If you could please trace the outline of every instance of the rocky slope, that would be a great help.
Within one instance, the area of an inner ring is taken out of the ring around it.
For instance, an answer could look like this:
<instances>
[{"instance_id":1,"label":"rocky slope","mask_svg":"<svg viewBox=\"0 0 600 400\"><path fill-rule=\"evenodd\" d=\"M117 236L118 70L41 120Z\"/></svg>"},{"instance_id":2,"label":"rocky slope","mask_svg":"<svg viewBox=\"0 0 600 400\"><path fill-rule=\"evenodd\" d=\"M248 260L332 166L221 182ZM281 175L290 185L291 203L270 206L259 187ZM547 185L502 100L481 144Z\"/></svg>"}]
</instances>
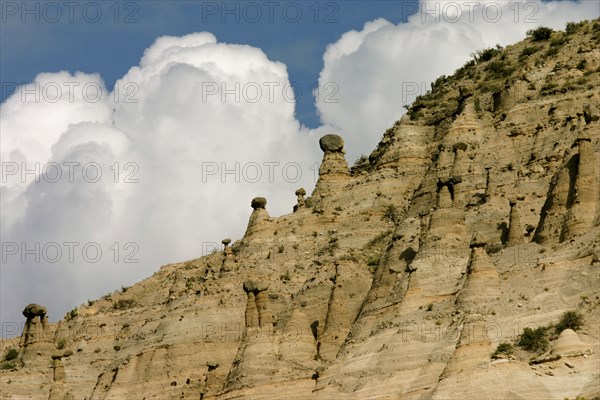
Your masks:
<instances>
[{"instance_id":1,"label":"rocky slope","mask_svg":"<svg viewBox=\"0 0 600 400\"><path fill-rule=\"evenodd\" d=\"M375 151L349 169L338 137L328 137L320 143L324 153L318 184L309 199L300 190L293 214L270 218L266 199L254 199L246 235L220 252L194 260L165 266L144 281L77 308L57 324L49 324L46 317L29 315L22 338L2 341L2 352L15 347L19 355L3 364L0 379L0 399L399 399L555 399L600 397L600 113L600 20L570 26L568 32L555 32L548 38L531 38L507 48L483 50L453 76L437 79L432 92L420 97L401 120L388 130ZM548 345L528 351L518 345L525 327L543 327ZM554 328L564 312L575 310L584 318L575 331ZM514 349L491 358L500 343L512 344Z\"/></svg>"}]
</instances>

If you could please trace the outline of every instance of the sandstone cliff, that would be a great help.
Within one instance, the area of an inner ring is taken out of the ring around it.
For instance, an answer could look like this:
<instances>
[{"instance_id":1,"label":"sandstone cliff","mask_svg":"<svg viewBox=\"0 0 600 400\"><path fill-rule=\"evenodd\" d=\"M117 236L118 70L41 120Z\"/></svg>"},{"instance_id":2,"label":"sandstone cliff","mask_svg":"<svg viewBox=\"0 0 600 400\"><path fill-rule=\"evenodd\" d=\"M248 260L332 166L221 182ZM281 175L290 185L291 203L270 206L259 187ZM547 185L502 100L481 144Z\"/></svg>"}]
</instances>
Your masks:
<instances>
[{"instance_id":1,"label":"sandstone cliff","mask_svg":"<svg viewBox=\"0 0 600 400\"><path fill-rule=\"evenodd\" d=\"M77 308L56 325L31 315L22 338L2 342L3 352L14 347L19 354L0 374L1 399L461 399L557 399L600 396L600 55L600 20L573 26L569 32L555 32L546 41L529 39L504 49L487 49L450 77L437 79L432 92L419 98L404 117L388 130L373 153L349 169L340 139L332 136L320 143L324 153L318 184L310 197L301 189L293 213L276 218L269 216L267 199L255 198L246 233L239 241L224 240L224 250L195 260L165 266L144 281ZM524 328L546 327L547 347L532 352L517 346ZM575 310L584 318L577 331L553 329L564 312ZM491 358L500 343L512 344L515 350L497 358Z\"/></svg>"}]
</instances>

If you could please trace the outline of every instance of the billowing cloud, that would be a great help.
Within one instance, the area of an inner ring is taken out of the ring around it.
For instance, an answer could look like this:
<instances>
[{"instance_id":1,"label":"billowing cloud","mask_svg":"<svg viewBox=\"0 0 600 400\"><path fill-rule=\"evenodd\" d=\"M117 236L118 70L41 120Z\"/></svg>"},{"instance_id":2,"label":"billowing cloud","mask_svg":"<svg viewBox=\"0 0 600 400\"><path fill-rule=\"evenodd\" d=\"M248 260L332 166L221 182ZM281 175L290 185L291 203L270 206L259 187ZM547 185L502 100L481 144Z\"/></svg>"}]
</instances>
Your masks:
<instances>
[{"instance_id":1,"label":"billowing cloud","mask_svg":"<svg viewBox=\"0 0 600 400\"><path fill-rule=\"evenodd\" d=\"M19 310L32 300L49 306L51 319L57 319L72 306L149 275L162 264L197 257L225 237L240 238L245 229L252 198L261 194L269 199L268 210L274 215L290 211L295 201L294 190L302 186L311 191L315 181L315 166L321 154L310 132L299 124L294 115L294 100L285 65L269 60L259 48L219 43L211 33L200 33L177 37L160 37L145 53L137 67L132 67L109 94L97 75L59 73L39 75L31 85L21 88L2 105L3 217L2 222L3 260L1 288L3 321L20 321ZM55 101L54 86L62 88L62 97ZM21 176L24 168L35 172ZM98 98L91 85L102 93ZM41 97L34 95L37 86Z\"/></svg>"},{"instance_id":2,"label":"billowing cloud","mask_svg":"<svg viewBox=\"0 0 600 400\"><path fill-rule=\"evenodd\" d=\"M403 114L403 106L412 102L417 95L423 93L430 88L430 83L440 76L451 74L468 60L471 53L482 48L511 44L524 38L527 30L543 25L562 30L567 22L599 17L598 3L591 1L572 2L568 1L543 2L539 1L491 0L467 1L428 0L421 2L419 11L410 17L407 23L394 24L384 19L380 19L366 23L361 31L351 31L346 33L336 42L329 45L324 55L324 66L319 79L320 85L334 81L339 88L338 103L324 102L316 103L322 121L335 127L346 136L348 157L351 162L362 153L367 153L375 147L383 132Z\"/></svg>"}]
</instances>

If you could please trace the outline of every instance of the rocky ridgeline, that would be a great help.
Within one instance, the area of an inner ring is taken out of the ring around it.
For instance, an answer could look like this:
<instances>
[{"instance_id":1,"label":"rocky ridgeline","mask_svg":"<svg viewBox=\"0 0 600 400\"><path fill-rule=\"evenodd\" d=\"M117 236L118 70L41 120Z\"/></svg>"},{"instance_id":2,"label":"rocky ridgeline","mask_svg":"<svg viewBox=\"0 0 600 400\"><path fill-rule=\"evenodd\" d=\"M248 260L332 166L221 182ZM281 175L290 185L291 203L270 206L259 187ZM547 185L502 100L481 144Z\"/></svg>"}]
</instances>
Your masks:
<instances>
[{"instance_id":1,"label":"rocky ridgeline","mask_svg":"<svg viewBox=\"0 0 600 400\"><path fill-rule=\"evenodd\" d=\"M323 153L319 179L311 197L300 187L292 214L270 217L265 197L255 197L245 235L239 240L223 239L223 250L195 260L165 266L144 281L74 309L57 324L48 323L44 307L30 304L24 311L26 322L22 337L1 342L8 358L2 371L0 397L7 399L309 399L313 398L492 399L590 399L600 396L600 296L600 79L600 20L571 26L569 32L555 32L547 38L532 37L511 47L483 51L454 75L437 79L431 92L417 99L406 115L385 133L377 148L349 169L341 136L327 134L318 142ZM560 329L561 314L576 309L583 320ZM526 346L525 326L541 336Z\"/></svg>"}]
</instances>

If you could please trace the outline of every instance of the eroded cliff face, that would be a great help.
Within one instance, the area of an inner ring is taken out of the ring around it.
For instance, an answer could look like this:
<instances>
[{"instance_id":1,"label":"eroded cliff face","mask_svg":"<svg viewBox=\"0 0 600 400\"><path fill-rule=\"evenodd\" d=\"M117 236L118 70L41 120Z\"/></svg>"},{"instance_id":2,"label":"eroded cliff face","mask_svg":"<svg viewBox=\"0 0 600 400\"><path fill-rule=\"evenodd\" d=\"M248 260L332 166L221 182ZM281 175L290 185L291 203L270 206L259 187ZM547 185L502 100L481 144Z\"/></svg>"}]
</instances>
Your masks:
<instances>
[{"instance_id":1,"label":"eroded cliff face","mask_svg":"<svg viewBox=\"0 0 600 400\"><path fill-rule=\"evenodd\" d=\"M221 252L187 262L163 266L156 274L129 288L85 305L55 325L32 318L22 339L2 342L3 348L19 348L14 370L1 371L1 397L7 399L311 399L316 398L347 399L485 399L557 399L600 396L600 300L597 290L600 285L600 21L582 24L576 34L553 33L552 42L527 40L466 66L415 102L408 114L386 133L371 157L350 169L335 137L320 147L324 152L318 184L309 199L299 190L295 212L276 218L270 217L265 199L255 199L245 236ZM490 357L500 342L516 343L524 327L550 326L567 310L580 310L585 324L576 332L550 336L548 355L521 351L497 361ZM547 55L557 45L559 54Z\"/></svg>"}]
</instances>

